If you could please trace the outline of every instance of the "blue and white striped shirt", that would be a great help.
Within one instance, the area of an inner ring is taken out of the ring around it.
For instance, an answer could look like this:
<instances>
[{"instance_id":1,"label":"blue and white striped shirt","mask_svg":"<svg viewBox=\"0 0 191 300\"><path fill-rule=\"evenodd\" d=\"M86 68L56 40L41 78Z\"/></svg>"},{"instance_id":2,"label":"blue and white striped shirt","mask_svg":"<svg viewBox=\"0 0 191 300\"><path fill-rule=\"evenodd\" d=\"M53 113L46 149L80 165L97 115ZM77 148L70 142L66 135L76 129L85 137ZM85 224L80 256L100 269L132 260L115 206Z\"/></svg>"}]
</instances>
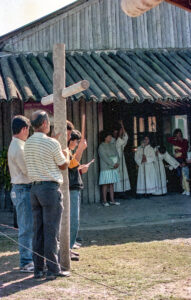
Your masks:
<instances>
[{"instance_id":1,"label":"blue and white striped shirt","mask_svg":"<svg viewBox=\"0 0 191 300\"><path fill-rule=\"evenodd\" d=\"M62 173L58 166L62 165L67 161L62 151L60 143L56 140L47 136L46 134L40 132L36 132L25 142L24 154L29 178L31 182L38 181L53 181L57 182L61 184L63 183L63 178Z\"/></svg>"}]
</instances>

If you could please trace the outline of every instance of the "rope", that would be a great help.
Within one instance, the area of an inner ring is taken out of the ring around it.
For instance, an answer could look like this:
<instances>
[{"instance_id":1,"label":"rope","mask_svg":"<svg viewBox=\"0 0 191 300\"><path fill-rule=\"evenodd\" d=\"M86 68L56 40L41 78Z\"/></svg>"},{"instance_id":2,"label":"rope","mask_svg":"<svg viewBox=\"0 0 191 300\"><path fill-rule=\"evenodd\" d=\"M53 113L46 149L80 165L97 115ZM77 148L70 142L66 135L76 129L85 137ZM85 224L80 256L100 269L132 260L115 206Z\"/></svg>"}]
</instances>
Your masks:
<instances>
[{"instance_id":1,"label":"rope","mask_svg":"<svg viewBox=\"0 0 191 300\"><path fill-rule=\"evenodd\" d=\"M116 287L109 286L103 283L99 282L84 275L80 274L77 272L72 270L71 272L76 275L89 281L97 284L98 285L105 287L116 292L121 293L119 294L130 295L126 292L124 292L120 290L115 288ZM16 241L12 238L6 234L0 231L0 234L12 241L19 246L21 246L26 249L30 251L36 255L37 255L42 258L45 259L50 262L56 265L57 265L56 263L50 260L36 252L23 245ZM19 230L15 228L4 224L0 224L0 226L5 227L10 229ZM64 269L64 268L61 264L60 266Z\"/></svg>"}]
</instances>

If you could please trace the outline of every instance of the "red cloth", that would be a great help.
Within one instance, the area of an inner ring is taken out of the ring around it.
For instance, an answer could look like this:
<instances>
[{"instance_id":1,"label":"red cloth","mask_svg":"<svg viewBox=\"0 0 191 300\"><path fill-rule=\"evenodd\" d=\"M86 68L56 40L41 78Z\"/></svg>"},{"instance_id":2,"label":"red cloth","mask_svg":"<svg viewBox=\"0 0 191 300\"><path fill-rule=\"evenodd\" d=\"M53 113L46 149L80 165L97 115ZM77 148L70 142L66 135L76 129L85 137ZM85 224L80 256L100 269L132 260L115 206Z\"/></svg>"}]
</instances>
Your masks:
<instances>
[{"instance_id":1,"label":"red cloth","mask_svg":"<svg viewBox=\"0 0 191 300\"><path fill-rule=\"evenodd\" d=\"M177 158L187 159L185 158L187 158L188 146L188 140L186 139L181 140L183 141L179 140L178 140L174 137L170 137L166 139L168 140L168 142L172 144L174 146L175 154L174 156Z\"/></svg>"}]
</instances>

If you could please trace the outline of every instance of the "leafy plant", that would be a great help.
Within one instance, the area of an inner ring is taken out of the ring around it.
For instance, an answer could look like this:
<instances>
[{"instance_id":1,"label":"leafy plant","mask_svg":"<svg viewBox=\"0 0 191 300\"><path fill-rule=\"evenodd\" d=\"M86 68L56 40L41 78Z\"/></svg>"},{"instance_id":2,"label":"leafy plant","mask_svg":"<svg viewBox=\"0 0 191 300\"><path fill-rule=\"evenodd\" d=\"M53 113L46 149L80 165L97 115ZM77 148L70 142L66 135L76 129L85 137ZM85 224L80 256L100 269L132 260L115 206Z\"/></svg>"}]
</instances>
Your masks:
<instances>
[{"instance_id":1,"label":"leafy plant","mask_svg":"<svg viewBox=\"0 0 191 300\"><path fill-rule=\"evenodd\" d=\"M6 149L2 149L4 150L0 151L0 187L5 189L6 191L10 191L11 187L11 183L9 170L8 165L8 158L7 154L8 150Z\"/></svg>"}]
</instances>

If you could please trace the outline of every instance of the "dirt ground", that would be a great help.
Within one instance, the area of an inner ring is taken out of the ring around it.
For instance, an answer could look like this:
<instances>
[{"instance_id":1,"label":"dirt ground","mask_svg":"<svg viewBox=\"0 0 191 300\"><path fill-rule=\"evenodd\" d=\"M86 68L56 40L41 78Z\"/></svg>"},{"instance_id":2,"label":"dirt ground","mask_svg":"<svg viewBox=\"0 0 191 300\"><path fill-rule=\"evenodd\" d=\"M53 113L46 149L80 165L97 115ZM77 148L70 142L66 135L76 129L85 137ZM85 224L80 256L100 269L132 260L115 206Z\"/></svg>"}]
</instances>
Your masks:
<instances>
[{"instance_id":1,"label":"dirt ground","mask_svg":"<svg viewBox=\"0 0 191 300\"><path fill-rule=\"evenodd\" d=\"M112 300L117 299L140 300L191 300L191 198L173 195L167 198L140 200L121 201L121 207L104 208L100 205L82 207L81 214L81 230L79 234L82 240L83 247L79 250L81 258L79 263L73 262L71 266L71 277L65 281L56 280L52 283L40 282L35 281L30 274L23 274L18 271L18 256L17 245L0 235L0 298L17 300L30 299L50 300L63 299L107 299ZM5 214L0 213L0 223L12 225L12 217L10 213ZM0 231L17 240L17 230L0 227ZM105 287L95 282L105 283L116 290ZM86 278L80 276L88 277L90 281Z\"/></svg>"},{"instance_id":2,"label":"dirt ground","mask_svg":"<svg viewBox=\"0 0 191 300\"><path fill-rule=\"evenodd\" d=\"M124 228L116 228L108 230L84 230L80 232L80 236L83 240L83 249L88 249L91 253L91 247L95 247L119 245L134 243L139 244L149 243L155 241L166 241L172 244L179 245L183 244L191 247L191 239L190 222L181 222L181 224L174 224L130 227ZM1 256L0 261L1 268L0 275L0 298L11 299L30 299L30 291L39 287L43 282L36 282L30 274L21 274L18 269L18 256L17 247L10 240L9 245L9 253L6 252L7 258L5 256ZM135 293L135 291L131 292L130 295L116 295L116 293L106 294L108 298L106 299L139 299L143 300L152 299L163 300L167 299L180 300L191 299L191 272L190 277L175 281L170 281L166 283L161 283L156 286L148 288L140 293L141 295ZM103 287L98 285L96 285L95 295L93 296L90 291L87 297L87 288L85 288L86 292L80 299L104 299L103 294L99 294ZM37 298L32 293L31 299L53 299L53 296L47 296L46 298L42 295ZM16 232L12 230L7 230L3 232L8 234L9 236L16 237ZM1 255L5 244L8 241L4 238L0 239L1 249ZM65 299L75 299L76 295L69 293ZM24 296L21 295L17 296L17 292L25 291ZM79 269L75 266L71 268L74 272ZM64 299L64 297L60 297L57 295L54 299ZM85 280L85 284L89 285L89 282ZM128 251L127 253L127 262L128 260ZM108 256L105 254L106 260Z\"/></svg>"}]
</instances>

